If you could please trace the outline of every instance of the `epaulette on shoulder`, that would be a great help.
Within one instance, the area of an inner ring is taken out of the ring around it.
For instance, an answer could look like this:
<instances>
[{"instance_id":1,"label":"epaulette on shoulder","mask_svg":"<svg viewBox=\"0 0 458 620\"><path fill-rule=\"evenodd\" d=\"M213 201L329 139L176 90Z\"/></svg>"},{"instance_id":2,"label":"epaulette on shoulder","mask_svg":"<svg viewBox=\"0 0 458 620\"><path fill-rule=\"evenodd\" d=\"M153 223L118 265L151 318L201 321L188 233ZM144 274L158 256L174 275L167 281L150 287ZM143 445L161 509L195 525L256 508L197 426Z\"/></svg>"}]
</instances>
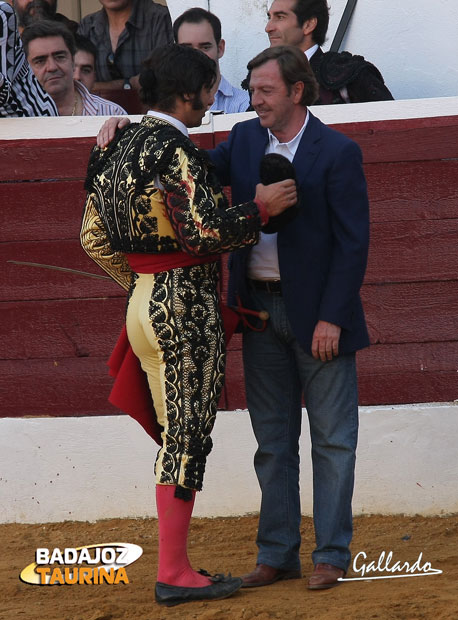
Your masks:
<instances>
[{"instance_id":1,"label":"epaulette on shoulder","mask_svg":"<svg viewBox=\"0 0 458 620\"><path fill-rule=\"evenodd\" d=\"M164 125L156 137L161 145L162 151L160 158L157 157L157 152L153 151L145 157L145 168L152 169L154 166L155 174L160 174L166 170L170 164L171 160L175 153L177 148L181 148L189 155L193 156L206 165L210 165L211 161L206 151L200 148L188 137L184 135L172 125Z\"/></svg>"},{"instance_id":2,"label":"epaulette on shoulder","mask_svg":"<svg viewBox=\"0 0 458 620\"><path fill-rule=\"evenodd\" d=\"M378 69L361 55L354 55L346 51L340 52L334 52L328 51L322 55L320 62L316 70L318 75L318 80L323 86L329 90L338 90L351 83L358 78L362 71L368 69L372 72L383 82L383 78Z\"/></svg>"},{"instance_id":3,"label":"epaulette on shoulder","mask_svg":"<svg viewBox=\"0 0 458 620\"><path fill-rule=\"evenodd\" d=\"M97 146L94 146L91 152L88 164L85 184L84 186L87 191L91 191L94 178L102 171L110 157L111 157L119 142L127 131L132 131L132 129L139 126L139 123L130 123L125 127L117 130L115 136L106 148L102 149Z\"/></svg>"}]
</instances>

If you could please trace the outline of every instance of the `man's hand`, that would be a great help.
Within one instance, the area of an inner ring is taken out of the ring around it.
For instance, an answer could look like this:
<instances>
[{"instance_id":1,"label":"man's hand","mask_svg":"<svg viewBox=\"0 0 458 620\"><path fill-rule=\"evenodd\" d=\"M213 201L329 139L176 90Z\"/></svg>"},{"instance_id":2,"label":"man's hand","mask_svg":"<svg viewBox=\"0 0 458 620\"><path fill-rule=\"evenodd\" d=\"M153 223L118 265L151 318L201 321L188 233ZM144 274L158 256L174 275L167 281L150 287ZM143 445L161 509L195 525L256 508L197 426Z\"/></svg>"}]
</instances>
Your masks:
<instances>
[{"instance_id":1,"label":"man's hand","mask_svg":"<svg viewBox=\"0 0 458 620\"><path fill-rule=\"evenodd\" d=\"M292 179L286 179L286 180L267 185L259 184L256 187L256 194L255 198L261 201L265 206L270 217L278 215L288 208L296 204L297 202L297 195L296 182Z\"/></svg>"},{"instance_id":2,"label":"man's hand","mask_svg":"<svg viewBox=\"0 0 458 620\"><path fill-rule=\"evenodd\" d=\"M96 81L92 88L92 92L99 95L108 97L107 92L110 91L118 91L124 89L125 79L115 79L117 80L105 81ZM139 74L131 77L129 79L130 86L134 89L138 91L140 90Z\"/></svg>"},{"instance_id":3,"label":"man's hand","mask_svg":"<svg viewBox=\"0 0 458 620\"><path fill-rule=\"evenodd\" d=\"M339 349L339 341L341 332L341 328L334 324L320 320L317 324L314 331L311 350L314 358L323 361L331 360L338 355Z\"/></svg>"},{"instance_id":4,"label":"man's hand","mask_svg":"<svg viewBox=\"0 0 458 620\"><path fill-rule=\"evenodd\" d=\"M122 128L126 126L131 122L128 117L122 116L124 117L113 117L109 119L103 124L98 133L97 138L97 146L101 148L105 148L113 139L117 130Z\"/></svg>"}]
</instances>

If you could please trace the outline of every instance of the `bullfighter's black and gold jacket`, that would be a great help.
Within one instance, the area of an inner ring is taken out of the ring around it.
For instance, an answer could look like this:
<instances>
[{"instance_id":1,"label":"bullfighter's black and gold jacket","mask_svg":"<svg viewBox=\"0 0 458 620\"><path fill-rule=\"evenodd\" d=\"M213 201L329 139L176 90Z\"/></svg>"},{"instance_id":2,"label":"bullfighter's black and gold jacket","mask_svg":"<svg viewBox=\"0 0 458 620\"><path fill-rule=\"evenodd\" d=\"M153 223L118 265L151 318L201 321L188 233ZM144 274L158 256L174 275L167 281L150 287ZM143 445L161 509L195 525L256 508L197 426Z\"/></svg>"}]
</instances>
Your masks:
<instances>
[{"instance_id":1,"label":"bullfighter's black and gold jacket","mask_svg":"<svg viewBox=\"0 0 458 620\"><path fill-rule=\"evenodd\" d=\"M207 154L167 121L146 115L139 124L131 124L119 132L107 149L94 148L89 163L86 184L87 195L81 231L81 244L89 256L124 288L128 290L131 279L131 271L125 257L125 253L161 253L181 250L196 257L227 252L240 247L257 243L262 223L258 208L253 201L230 207L217 179Z\"/></svg>"}]
</instances>

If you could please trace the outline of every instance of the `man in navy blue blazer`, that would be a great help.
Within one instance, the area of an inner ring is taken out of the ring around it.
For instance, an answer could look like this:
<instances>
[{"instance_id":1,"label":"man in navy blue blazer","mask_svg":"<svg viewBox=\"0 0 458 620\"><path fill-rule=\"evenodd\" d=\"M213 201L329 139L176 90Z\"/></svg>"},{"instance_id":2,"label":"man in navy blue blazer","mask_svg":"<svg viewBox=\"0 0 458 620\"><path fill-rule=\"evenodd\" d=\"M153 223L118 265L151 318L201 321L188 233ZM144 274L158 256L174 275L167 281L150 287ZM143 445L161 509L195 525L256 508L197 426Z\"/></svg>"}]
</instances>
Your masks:
<instances>
[{"instance_id":1,"label":"man in navy blue blazer","mask_svg":"<svg viewBox=\"0 0 458 620\"><path fill-rule=\"evenodd\" d=\"M301 576L299 555L300 541L299 446L303 397L307 411L312 445L314 522L316 546L311 556L315 567L307 585L311 589L325 589L339 584L350 563L349 545L352 537L352 499L358 426L358 402L355 352L370 344L359 294L365 273L369 241L369 215L367 191L359 145L342 134L327 127L307 109L317 99L317 85L305 55L295 47L279 46L265 50L249 63L251 100L258 118L235 124L227 141L210 153L222 183L231 186L234 205L252 198L260 178L260 162L266 153L280 153L293 162L300 197L296 216L273 234L263 234L255 247L233 253L230 260L230 303L270 313L266 328L244 329L243 350L247 403L258 446L254 461L262 495L257 541L259 551L255 571L243 576L244 587L255 587Z\"/></svg>"}]
</instances>

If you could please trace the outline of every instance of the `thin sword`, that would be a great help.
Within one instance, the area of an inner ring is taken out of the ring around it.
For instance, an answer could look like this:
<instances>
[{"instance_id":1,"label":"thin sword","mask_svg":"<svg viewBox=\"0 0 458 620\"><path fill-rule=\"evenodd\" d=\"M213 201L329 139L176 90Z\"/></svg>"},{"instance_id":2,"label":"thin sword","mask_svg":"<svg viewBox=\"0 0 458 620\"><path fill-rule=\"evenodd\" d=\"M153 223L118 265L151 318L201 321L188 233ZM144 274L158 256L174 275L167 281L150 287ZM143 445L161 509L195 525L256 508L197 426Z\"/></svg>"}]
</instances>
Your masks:
<instances>
[{"instance_id":1,"label":"thin sword","mask_svg":"<svg viewBox=\"0 0 458 620\"><path fill-rule=\"evenodd\" d=\"M66 267L36 263L32 262L12 260L8 260L7 262L19 265L29 266L47 269L53 270L80 275L91 278L107 280L112 280L112 278L108 276L97 274L87 272Z\"/></svg>"}]
</instances>

